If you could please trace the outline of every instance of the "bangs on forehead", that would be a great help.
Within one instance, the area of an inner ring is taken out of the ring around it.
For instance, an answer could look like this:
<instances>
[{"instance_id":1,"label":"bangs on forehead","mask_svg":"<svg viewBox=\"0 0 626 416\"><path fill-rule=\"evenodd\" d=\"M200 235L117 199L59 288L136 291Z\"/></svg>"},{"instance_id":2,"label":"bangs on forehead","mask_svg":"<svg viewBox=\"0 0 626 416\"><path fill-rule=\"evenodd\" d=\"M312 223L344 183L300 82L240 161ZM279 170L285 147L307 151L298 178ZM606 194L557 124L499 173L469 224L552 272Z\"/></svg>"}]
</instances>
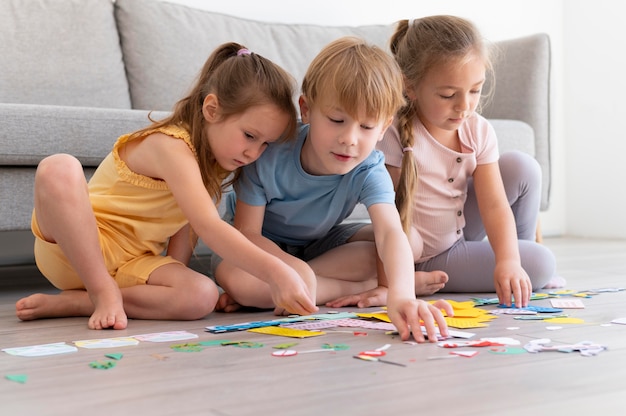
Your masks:
<instances>
[{"instance_id":1,"label":"bangs on forehead","mask_svg":"<svg viewBox=\"0 0 626 416\"><path fill-rule=\"evenodd\" d=\"M351 118L358 119L364 116L368 119L372 119L377 121L385 120L394 115L397 110L397 104L389 100L389 89L388 85L381 85L368 80L356 73L348 74L349 71L337 71L336 75L319 83L320 87L316 92L314 102L321 107L330 108L339 108L346 112Z\"/></svg>"}]
</instances>

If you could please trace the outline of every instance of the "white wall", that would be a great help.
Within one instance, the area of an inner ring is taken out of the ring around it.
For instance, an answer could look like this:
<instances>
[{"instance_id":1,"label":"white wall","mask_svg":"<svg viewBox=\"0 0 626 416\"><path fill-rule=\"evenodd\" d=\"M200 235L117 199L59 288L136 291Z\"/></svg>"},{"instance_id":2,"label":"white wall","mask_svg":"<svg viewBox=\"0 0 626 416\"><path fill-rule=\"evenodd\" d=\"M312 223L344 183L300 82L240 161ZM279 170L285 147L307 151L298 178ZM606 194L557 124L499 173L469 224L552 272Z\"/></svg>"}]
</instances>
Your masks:
<instances>
[{"instance_id":1,"label":"white wall","mask_svg":"<svg viewBox=\"0 0 626 416\"><path fill-rule=\"evenodd\" d=\"M626 181L626 139L623 123L626 118L626 34L624 30L625 3L608 0L571 0L564 2L565 63L564 79L565 87L563 99L567 122L564 132L566 144L566 156L567 232L580 236L626 238Z\"/></svg>"},{"instance_id":2,"label":"white wall","mask_svg":"<svg viewBox=\"0 0 626 416\"><path fill-rule=\"evenodd\" d=\"M434 14L452 14L468 18L477 24L484 36L493 41L523 36L539 32L546 32L551 36L553 58L552 67L552 144L553 174L551 208L541 215L544 235L555 235L579 233L596 236L611 236L616 224L602 224L602 216L590 234L576 225L592 217L583 200L574 202L572 198L580 196L572 188L578 189L572 181L572 172L566 170L566 156L575 160L577 153L579 161L589 149L586 145L589 139L581 146L572 145L574 139L572 129L567 130L567 154L565 148L564 97L575 98L596 86L592 83L578 84L566 97L563 92L564 34L563 16L584 16L587 11L585 5L592 4L590 0L565 1L561 0L450 0L428 1L404 0L319 0L315 2L305 2L289 0L241 0L221 1L189 0L166 0L168 1L246 18L265 21L287 23L305 23L335 25L386 24L405 18L413 18ZM594 179L596 168L583 168L585 172L592 171L592 176L584 176L582 171L576 176L594 184L598 179ZM599 4L620 4L611 0L600 0ZM626 223L622 223L621 234L626 237ZM577 58L582 61L590 56L588 52ZM588 30L583 29L584 37L589 36ZM624 15L615 13L615 20ZM570 71L568 80L576 74ZM613 203L614 209L618 209L618 203ZM584 119L579 113L577 120ZM611 117L616 123L618 117ZM612 153L616 159L619 153ZM614 171L613 178L619 178ZM572 205L578 208L572 211Z\"/></svg>"}]
</instances>

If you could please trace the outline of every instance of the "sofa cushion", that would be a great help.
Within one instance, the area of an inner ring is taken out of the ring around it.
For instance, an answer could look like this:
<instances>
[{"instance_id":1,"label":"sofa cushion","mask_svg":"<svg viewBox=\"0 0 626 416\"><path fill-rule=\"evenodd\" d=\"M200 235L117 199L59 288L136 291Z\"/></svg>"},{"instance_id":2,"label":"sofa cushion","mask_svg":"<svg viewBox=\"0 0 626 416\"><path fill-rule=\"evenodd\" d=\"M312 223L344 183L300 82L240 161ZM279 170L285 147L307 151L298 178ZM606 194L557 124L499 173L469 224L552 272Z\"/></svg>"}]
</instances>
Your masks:
<instances>
[{"instance_id":1,"label":"sofa cushion","mask_svg":"<svg viewBox=\"0 0 626 416\"><path fill-rule=\"evenodd\" d=\"M551 177L550 162L550 76L551 53L549 36L545 34L537 34L529 36L502 41L496 44L498 52L495 64L495 71L497 78L495 88L497 92L484 108L483 115L490 119L513 119L522 121L533 127L535 138L535 156L542 169L542 191L541 210L548 209L549 202Z\"/></svg>"},{"instance_id":2,"label":"sofa cushion","mask_svg":"<svg viewBox=\"0 0 626 416\"><path fill-rule=\"evenodd\" d=\"M296 24L282 24L258 22L154 0L116 0L115 10L131 93L133 108L143 109L170 110L177 100L183 97L190 87L203 64L213 50L222 43L234 41L245 45L254 52L272 60L288 71L300 82L310 62L323 46L342 35L357 35L386 49L393 26L378 25L355 27L336 27Z\"/></svg>"},{"instance_id":3,"label":"sofa cushion","mask_svg":"<svg viewBox=\"0 0 626 416\"><path fill-rule=\"evenodd\" d=\"M46 156L56 153L68 153L78 158L84 166L97 166L110 151L115 141L119 136L149 125L148 111L100 108L44 105L12 104L0 104L0 117L3 127L0 131L0 165L35 166ZM169 112L153 112L149 115L156 120L164 118Z\"/></svg>"},{"instance_id":4,"label":"sofa cushion","mask_svg":"<svg viewBox=\"0 0 626 416\"><path fill-rule=\"evenodd\" d=\"M128 85L113 12L113 2L108 0L1 0L0 6L0 102L122 108L130 108Z\"/></svg>"}]
</instances>

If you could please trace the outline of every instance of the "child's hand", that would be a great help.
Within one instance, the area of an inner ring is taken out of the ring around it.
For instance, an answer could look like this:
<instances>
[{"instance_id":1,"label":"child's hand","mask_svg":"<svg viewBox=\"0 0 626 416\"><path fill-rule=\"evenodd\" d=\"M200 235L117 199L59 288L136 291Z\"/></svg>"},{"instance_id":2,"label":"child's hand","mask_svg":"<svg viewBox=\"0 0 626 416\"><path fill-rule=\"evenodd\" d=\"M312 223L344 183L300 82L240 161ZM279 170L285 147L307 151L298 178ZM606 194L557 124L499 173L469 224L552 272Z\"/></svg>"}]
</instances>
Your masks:
<instances>
[{"instance_id":1,"label":"child's hand","mask_svg":"<svg viewBox=\"0 0 626 416\"><path fill-rule=\"evenodd\" d=\"M532 293L532 284L528 275L518 262L511 261L509 262L501 262L497 263L494 272L495 288L500 303L509 306L512 304L511 293L517 307L527 307Z\"/></svg>"},{"instance_id":2,"label":"child's hand","mask_svg":"<svg viewBox=\"0 0 626 416\"><path fill-rule=\"evenodd\" d=\"M387 287L379 286L375 288L359 294L344 296L326 303L326 307L337 308L348 306L356 306L360 308L364 308L376 306L382 306L386 305L387 299Z\"/></svg>"},{"instance_id":3,"label":"child's hand","mask_svg":"<svg viewBox=\"0 0 626 416\"><path fill-rule=\"evenodd\" d=\"M310 283L313 287L309 288L300 275L294 270L289 268L290 273L283 275L282 279L277 278L270 283L270 289L273 302L275 306L274 314L279 315L286 315L290 314L307 315L317 312L320 309L316 306L315 299L315 279Z\"/></svg>"},{"instance_id":4,"label":"child's hand","mask_svg":"<svg viewBox=\"0 0 626 416\"><path fill-rule=\"evenodd\" d=\"M422 320L426 329L429 342L437 342L438 338L435 323L438 325L440 336L445 337L449 336L447 324L440 309L444 309L448 316L453 316L454 314L452 306L444 300L438 300L432 304L426 302L422 300L408 298L403 300L394 302L390 301L388 307L388 313L392 322L397 328L402 340L408 340L412 331L414 339L419 343L425 342L425 338L421 331L420 320Z\"/></svg>"}]
</instances>

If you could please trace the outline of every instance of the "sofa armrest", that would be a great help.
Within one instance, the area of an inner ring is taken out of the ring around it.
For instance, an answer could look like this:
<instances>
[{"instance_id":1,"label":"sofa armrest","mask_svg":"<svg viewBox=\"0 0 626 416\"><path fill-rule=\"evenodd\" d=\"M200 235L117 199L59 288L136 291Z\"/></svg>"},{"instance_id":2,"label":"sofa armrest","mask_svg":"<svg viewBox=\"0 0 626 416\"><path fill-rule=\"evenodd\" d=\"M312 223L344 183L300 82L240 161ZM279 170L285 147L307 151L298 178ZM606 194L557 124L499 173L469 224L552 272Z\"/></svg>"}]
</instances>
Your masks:
<instances>
[{"instance_id":1,"label":"sofa armrest","mask_svg":"<svg viewBox=\"0 0 626 416\"><path fill-rule=\"evenodd\" d=\"M134 131L150 124L149 111L137 110L41 105L17 104L0 104L0 118L1 122L0 135L0 166L36 166L44 157L57 153L67 153L75 156L86 166L97 166L110 151L115 141L120 135ZM152 112L150 116L155 120L166 116L168 112Z\"/></svg>"}]
</instances>

